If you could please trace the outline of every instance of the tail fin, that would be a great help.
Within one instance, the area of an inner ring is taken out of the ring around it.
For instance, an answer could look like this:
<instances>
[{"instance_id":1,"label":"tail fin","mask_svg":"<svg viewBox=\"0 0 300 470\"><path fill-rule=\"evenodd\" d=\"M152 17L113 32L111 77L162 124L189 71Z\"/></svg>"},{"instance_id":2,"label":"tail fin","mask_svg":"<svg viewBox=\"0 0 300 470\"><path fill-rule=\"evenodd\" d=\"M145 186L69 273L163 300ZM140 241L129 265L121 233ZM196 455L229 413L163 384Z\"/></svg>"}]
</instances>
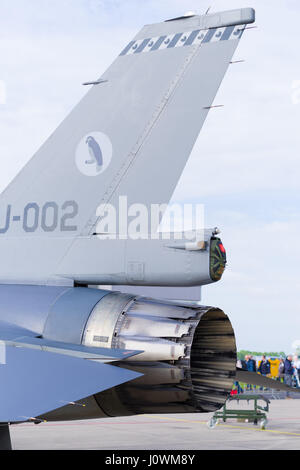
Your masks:
<instances>
[{"instance_id":1,"label":"tail fin","mask_svg":"<svg viewBox=\"0 0 300 470\"><path fill-rule=\"evenodd\" d=\"M68 233L87 235L91 234L96 221L95 212L99 204L109 202L114 204L118 195L127 195L128 203L165 203L169 201L205 119L246 24L254 21L254 11L250 8L203 16L197 16L145 26L125 48L114 62L4 192L1 196L1 206L10 205L13 214L18 214L6 234L24 235L24 231L33 235L59 236ZM28 203L32 222L17 223ZM37 210L42 211L46 205L38 223Z\"/></svg>"},{"instance_id":2,"label":"tail fin","mask_svg":"<svg viewBox=\"0 0 300 470\"><path fill-rule=\"evenodd\" d=\"M126 194L128 204L141 203L145 205L168 203L178 181L226 71L246 24L254 22L254 10L247 8L208 15L188 17L145 26L125 48L109 68L1 195L0 239L11 240L7 245L2 245L2 251L14 249L13 239L31 239L30 249L32 253L36 252L35 239L46 239L49 247L50 239L62 241L51 252L57 260L63 256L74 239L81 236L88 237L94 233L97 222L96 210L99 205L109 203L118 208L118 197ZM29 249L20 246L21 254Z\"/></svg>"}]
</instances>

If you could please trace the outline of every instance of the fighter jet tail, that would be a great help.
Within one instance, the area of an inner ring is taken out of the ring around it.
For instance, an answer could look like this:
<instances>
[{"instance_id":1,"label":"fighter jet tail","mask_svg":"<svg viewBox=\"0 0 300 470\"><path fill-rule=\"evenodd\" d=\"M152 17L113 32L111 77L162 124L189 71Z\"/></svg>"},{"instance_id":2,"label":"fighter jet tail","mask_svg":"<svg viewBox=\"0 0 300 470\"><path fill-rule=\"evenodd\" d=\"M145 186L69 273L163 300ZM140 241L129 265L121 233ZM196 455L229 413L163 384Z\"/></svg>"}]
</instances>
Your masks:
<instances>
[{"instance_id":1,"label":"fighter jet tail","mask_svg":"<svg viewBox=\"0 0 300 470\"><path fill-rule=\"evenodd\" d=\"M46 276L56 273L59 263L69 251L75 240L92 238L99 221L98 207L110 204L116 209L116 221L120 213L119 196L127 196L127 206L138 203L148 207L152 204L168 203L179 179L246 25L254 21L254 9L246 8L207 15L187 17L145 26L123 49L117 58L104 74L95 83L87 94L2 194L0 199L1 205L0 236L2 260L6 278L13 279L16 271L23 274L22 280L28 280L28 271L32 271L31 279L41 278L41 265ZM73 247L82 260L83 255L77 247ZM47 239L47 249L43 244ZM0 270L0 279L4 277Z\"/></svg>"},{"instance_id":2,"label":"fighter jet tail","mask_svg":"<svg viewBox=\"0 0 300 470\"><path fill-rule=\"evenodd\" d=\"M127 195L129 203L167 203L170 199L233 55L246 24L254 21L254 10L248 8L207 15L189 17L145 26L126 46L114 62L8 187L1 196L1 203L12 205L14 220L5 234L60 236L74 234L89 235L93 233L96 220L96 209L100 203L115 203L119 195ZM24 219L21 215L28 204Z\"/></svg>"}]
</instances>

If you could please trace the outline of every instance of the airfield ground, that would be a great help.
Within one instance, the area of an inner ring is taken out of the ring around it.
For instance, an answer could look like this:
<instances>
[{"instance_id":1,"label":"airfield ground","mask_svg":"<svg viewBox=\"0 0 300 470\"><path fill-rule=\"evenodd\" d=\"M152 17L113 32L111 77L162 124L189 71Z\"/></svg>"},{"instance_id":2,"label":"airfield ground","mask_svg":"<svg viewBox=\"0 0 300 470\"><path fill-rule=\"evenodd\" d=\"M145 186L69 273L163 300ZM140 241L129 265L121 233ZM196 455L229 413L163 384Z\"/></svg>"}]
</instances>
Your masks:
<instances>
[{"instance_id":1,"label":"airfield ground","mask_svg":"<svg viewBox=\"0 0 300 470\"><path fill-rule=\"evenodd\" d=\"M84 449L95 450L99 449L116 450L164 449L173 450L197 449L222 450L239 450L278 449L291 450L300 449L300 400L294 399L271 400L267 429L263 430L251 423L241 423L232 419L225 423L220 423L213 429L208 429L207 422L213 414L140 415L138 416L87 421L44 423L37 425L29 423L11 426L11 434L13 449L25 450L30 449ZM241 406L246 406L240 402Z\"/></svg>"}]
</instances>

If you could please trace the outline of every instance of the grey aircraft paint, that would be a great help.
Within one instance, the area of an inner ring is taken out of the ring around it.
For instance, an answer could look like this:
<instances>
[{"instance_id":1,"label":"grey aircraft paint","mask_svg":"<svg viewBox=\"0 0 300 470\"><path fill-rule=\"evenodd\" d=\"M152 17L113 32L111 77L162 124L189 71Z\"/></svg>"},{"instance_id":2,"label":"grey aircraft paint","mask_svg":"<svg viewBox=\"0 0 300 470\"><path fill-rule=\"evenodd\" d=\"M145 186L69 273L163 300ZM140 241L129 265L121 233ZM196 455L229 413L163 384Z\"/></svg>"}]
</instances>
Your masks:
<instances>
[{"instance_id":1,"label":"grey aircraft paint","mask_svg":"<svg viewBox=\"0 0 300 470\"><path fill-rule=\"evenodd\" d=\"M139 254L131 243L117 242L113 244L94 236L98 220L96 210L99 205L109 203L118 209L118 196L127 195L128 204L141 203L145 205L168 203L189 156L246 25L254 21L254 11L250 8L181 19L145 26L123 50L113 63L2 194L0 198L0 283L56 284L73 285L74 281L81 282L112 284L137 284L136 279L130 280L130 267L134 262L143 267L145 275L141 281L142 285L197 285L210 282L207 270L209 254L171 252L151 239L140 244ZM117 253L113 261L110 255L111 251ZM187 268L180 274L180 268L183 264Z\"/></svg>"},{"instance_id":2,"label":"grey aircraft paint","mask_svg":"<svg viewBox=\"0 0 300 470\"><path fill-rule=\"evenodd\" d=\"M1 380L7 384L0 389L0 402L6 405L0 408L0 422L25 422L44 413L71 403L81 398L130 380L137 378L140 374L113 366L67 356L55 354L45 351L41 351L25 348L7 347L6 354L6 364L1 366Z\"/></svg>"}]
</instances>

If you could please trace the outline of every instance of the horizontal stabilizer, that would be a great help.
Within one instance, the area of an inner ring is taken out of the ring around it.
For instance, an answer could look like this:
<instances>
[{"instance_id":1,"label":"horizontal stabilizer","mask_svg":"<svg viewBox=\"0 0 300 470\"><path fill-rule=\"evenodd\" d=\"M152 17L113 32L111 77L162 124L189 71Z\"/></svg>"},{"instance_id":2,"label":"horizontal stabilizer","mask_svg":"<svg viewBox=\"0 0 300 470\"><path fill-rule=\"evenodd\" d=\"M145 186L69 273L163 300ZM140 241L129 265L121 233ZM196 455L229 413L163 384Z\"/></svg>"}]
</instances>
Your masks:
<instances>
[{"instance_id":1,"label":"horizontal stabilizer","mask_svg":"<svg viewBox=\"0 0 300 470\"><path fill-rule=\"evenodd\" d=\"M0 322L0 342L1 342L8 346L14 346L23 348L27 348L67 355L84 359L94 359L103 362L121 361L138 354L143 351L139 351L94 347L90 347L74 344L59 342L37 337L34 333L25 329L17 327L8 323Z\"/></svg>"},{"instance_id":2,"label":"horizontal stabilizer","mask_svg":"<svg viewBox=\"0 0 300 470\"><path fill-rule=\"evenodd\" d=\"M48 352L8 346L5 351L5 357L1 357L0 372L1 379L0 396L0 422L19 422L26 421L71 403L139 377L141 374L113 366L92 361L54 354Z\"/></svg>"},{"instance_id":3,"label":"horizontal stabilizer","mask_svg":"<svg viewBox=\"0 0 300 470\"><path fill-rule=\"evenodd\" d=\"M237 368L236 376L236 380L242 382L272 389L281 390L287 392L293 392L300 393L300 389L290 387L281 382L269 378L258 374L254 372L250 372L239 368Z\"/></svg>"}]
</instances>

